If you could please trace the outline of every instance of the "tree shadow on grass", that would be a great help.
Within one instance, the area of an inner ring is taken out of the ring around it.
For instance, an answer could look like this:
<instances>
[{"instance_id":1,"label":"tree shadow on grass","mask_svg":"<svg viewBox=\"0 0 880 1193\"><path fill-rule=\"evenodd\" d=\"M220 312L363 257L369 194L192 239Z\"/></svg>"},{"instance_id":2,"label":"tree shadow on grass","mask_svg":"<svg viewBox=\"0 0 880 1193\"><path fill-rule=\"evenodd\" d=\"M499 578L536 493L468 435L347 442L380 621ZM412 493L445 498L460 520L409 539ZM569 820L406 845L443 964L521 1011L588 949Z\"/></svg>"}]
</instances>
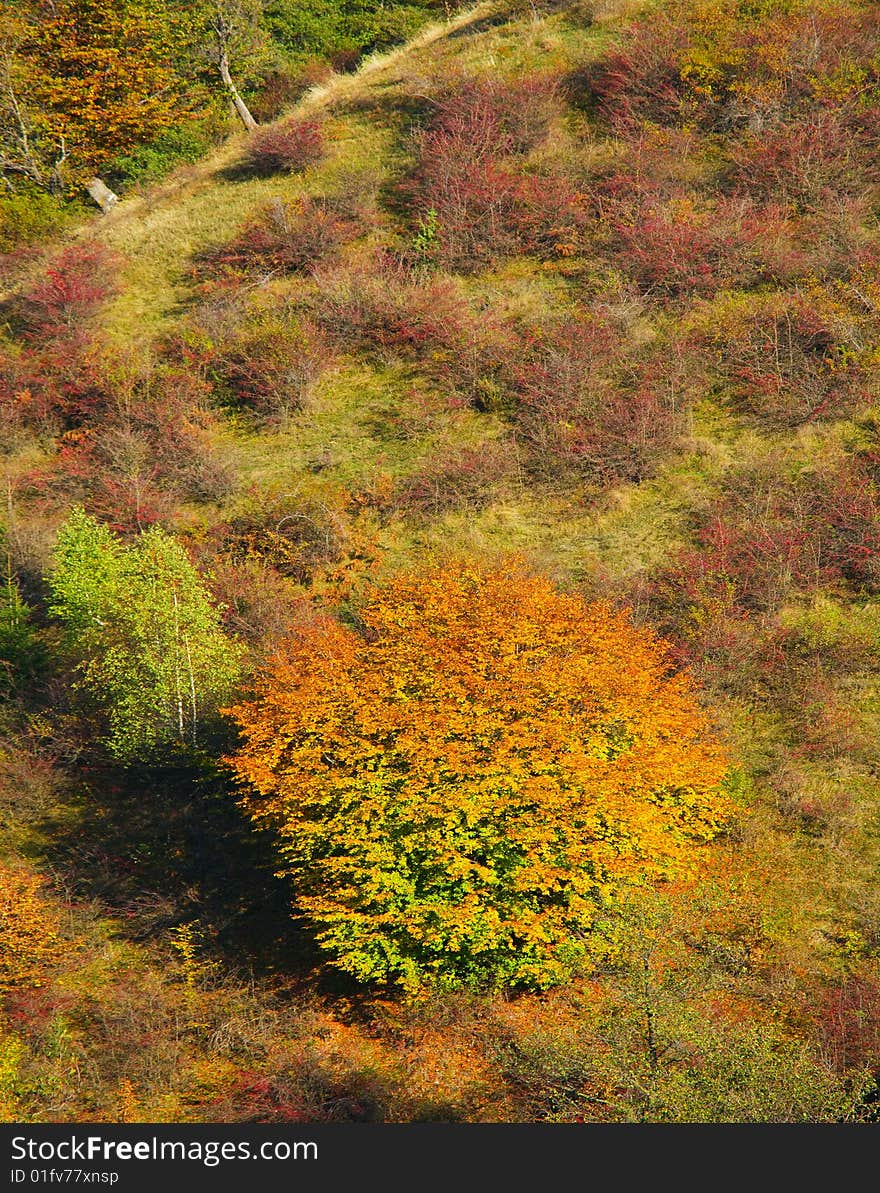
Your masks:
<instances>
[{"instance_id":1,"label":"tree shadow on grass","mask_svg":"<svg viewBox=\"0 0 880 1193\"><path fill-rule=\"evenodd\" d=\"M201 946L228 970L257 975L270 972L306 975L315 968L320 956L308 933L290 918L291 892L289 882L274 875L278 853L271 833L255 828L237 802L229 775L217 766L181 763L169 766L124 768L107 765L90 766L81 776L82 784L63 812L45 825L44 857L71 898L96 900L116 919L125 938L143 942L185 924L196 924Z\"/></svg>"}]
</instances>

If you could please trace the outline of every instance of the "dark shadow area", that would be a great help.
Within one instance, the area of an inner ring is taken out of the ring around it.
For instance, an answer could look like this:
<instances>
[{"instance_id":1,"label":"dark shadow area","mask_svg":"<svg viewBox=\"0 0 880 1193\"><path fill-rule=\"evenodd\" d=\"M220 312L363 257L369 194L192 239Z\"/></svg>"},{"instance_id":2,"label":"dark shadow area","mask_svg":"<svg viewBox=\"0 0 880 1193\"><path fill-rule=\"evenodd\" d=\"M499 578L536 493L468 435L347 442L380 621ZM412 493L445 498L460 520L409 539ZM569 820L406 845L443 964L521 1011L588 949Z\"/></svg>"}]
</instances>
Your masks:
<instances>
[{"instance_id":1,"label":"dark shadow area","mask_svg":"<svg viewBox=\"0 0 880 1193\"><path fill-rule=\"evenodd\" d=\"M412 126L422 124L434 110L432 99L426 95L419 95L396 90L400 85L396 82L372 84L369 91L363 94L346 98L334 106L334 112L339 115L374 116L386 125L393 123L401 126L401 138L408 136Z\"/></svg>"},{"instance_id":2,"label":"dark shadow area","mask_svg":"<svg viewBox=\"0 0 880 1193\"><path fill-rule=\"evenodd\" d=\"M19 339L29 331L30 325L27 317L26 302L21 293L15 293L0 301L0 328L5 328L6 332L14 339Z\"/></svg>"},{"instance_id":3,"label":"dark shadow area","mask_svg":"<svg viewBox=\"0 0 880 1193\"><path fill-rule=\"evenodd\" d=\"M594 86L601 64L601 60L598 64L591 62L567 72L561 79L561 93L568 104L576 110L594 119L599 119L600 113Z\"/></svg>"},{"instance_id":4,"label":"dark shadow area","mask_svg":"<svg viewBox=\"0 0 880 1193\"><path fill-rule=\"evenodd\" d=\"M268 170L242 159L219 168L213 173L213 177L226 183L241 183L251 181L260 178L291 174L291 170Z\"/></svg>"},{"instance_id":5,"label":"dark shadow area","mask_svg":"<svg viewBox=\"0 0 880 1193\"><path fill-rule=\"evenodd\" d=\"M521 14L512 7L505 7L498 11L481 17L476 17L452 30L445 35L446 39L451 40L477 35L508 23L513 19ZM545 10L539 3L536 7L539 13ZM528 9L528 5L523 5L522 10L524 14Z\"/></svg>"},{"instance_id":6,"label":"dark shadow area","mask_svg":"<svg viewBox=\"0 0 880 1193\"><path fill-rule=\"evenodd\" d=\"M880 1123L880 1072L872 1073L872 1084L862 1097L858 1105L861 1115L857 1121L871 1123Z\"/></svg>"},{"instance_id":7,"label":"dark shadow area","mask_svg":"<svg viewBox=\"0 0 880 1193\"><path fill-rule=\"evenodd\" d=\"M177 926L196 921L205 946L225 966L235 971L308 973L320 959L312 940L290 917L290 884L275 876L277 855L272 834L255 828L236 801L229 777L218 768L181 765L151 768L124 768L98 764L82 772L83 786L72 800L64 819L47 822L44 855L73 899L98 899L124 925L123 934L134 941L147 940Z\"/></svg>"}]
</instances>

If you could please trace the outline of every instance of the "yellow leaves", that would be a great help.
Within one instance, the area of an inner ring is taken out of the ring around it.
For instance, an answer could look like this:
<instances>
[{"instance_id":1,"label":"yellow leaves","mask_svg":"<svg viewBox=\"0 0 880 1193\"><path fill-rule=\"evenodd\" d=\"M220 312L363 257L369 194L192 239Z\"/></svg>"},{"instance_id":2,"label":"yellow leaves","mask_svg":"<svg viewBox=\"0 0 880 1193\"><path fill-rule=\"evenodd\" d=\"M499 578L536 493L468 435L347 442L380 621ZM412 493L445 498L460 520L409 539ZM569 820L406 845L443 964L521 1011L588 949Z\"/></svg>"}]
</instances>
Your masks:
<instances>
[{"instance_id":1,"label":"yellow leaves","mask_svg":"<svg viewBox=\"0 0 880 1193\"><path fill-rule=\"evenodd\" d=\"M42 894L42 879L22 867L15 868L0 862L0 993L19 987L37 987L45 984L49 973L63 957L63 945L58 932L57 915Z\"/></svg>"},{"instance_id":2,"label":"yellow leaves","mask_svg":"<svg viewBox=\"0 0 880 1193\"><path fill-rule=\"evenodd\" d=\"M24 1053L24 1047L20 1038L9 1030L0 1015L0 1122L13 1122L19 1118L19 1100L17 1096L17 1089L21 1060Z\"/></svg>"}]
</instances>

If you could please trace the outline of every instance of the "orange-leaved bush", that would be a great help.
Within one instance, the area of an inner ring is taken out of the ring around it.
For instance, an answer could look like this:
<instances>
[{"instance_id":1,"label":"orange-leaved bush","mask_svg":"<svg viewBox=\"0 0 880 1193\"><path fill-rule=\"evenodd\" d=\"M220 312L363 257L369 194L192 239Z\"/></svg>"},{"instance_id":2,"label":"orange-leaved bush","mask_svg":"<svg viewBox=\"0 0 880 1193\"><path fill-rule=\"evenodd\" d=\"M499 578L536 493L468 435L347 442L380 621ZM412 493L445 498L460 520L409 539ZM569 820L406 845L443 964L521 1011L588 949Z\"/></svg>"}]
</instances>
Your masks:
<instances>
[{"instance_id":1,"label":"orange-leaved bush","mask_svg":"<svg viewBox=\"0 0 880 1193\"><path fill-rule=\"evenodd\" d=\"M45 984L48 974L63 958L65 949L58 932L58 919L56 910L42 894L42 879L22 866L15 867L0 861L0 997L16 987L34 988Z\"/></svg>"},{"instance_id":2,"label":"orange-leaved bush","mask_svg":"<svg viewBox=\"0 0 880 1193\"><path fill-rule=\"evenodd\" d=\"M589 604L515 564L487 571L462 562L391 579L360 611L358 630L329 619L308 626L260 677L254 699L234 709L244 742L231 764L247 785L245 803L253 818L278 830L284 870L295 882L296 913L309 923L336 966L366 981L399 984L410 992L426 987L505 985L550 986L608 952L614 909L626 886L695 874L698 844L714 837L727 814L724 756L683 677L670 675L663 644L606 604Z\"/></svg>"}]
</instances>

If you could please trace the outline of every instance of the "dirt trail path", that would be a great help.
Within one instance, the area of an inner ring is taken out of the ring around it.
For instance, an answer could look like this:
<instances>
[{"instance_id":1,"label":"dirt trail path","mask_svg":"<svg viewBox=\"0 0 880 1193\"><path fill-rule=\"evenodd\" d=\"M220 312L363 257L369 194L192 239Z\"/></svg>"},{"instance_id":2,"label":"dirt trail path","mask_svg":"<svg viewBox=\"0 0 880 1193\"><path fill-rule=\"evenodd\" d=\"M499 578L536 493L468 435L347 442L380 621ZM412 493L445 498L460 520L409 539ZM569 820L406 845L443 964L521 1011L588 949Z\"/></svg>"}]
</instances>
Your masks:
<instances>
[{"instance_id":1,"label":"dirt trail path","mask_svg":"<svg viewBox=\"0 0 880 1193\"><path fill-rule=\"evenodd\" d=\"M142 193L123 200L108 216L98 214L71 230L66 240L99 240L120 251L127 262L123 272L123 293L110 314L110 331L136 338L139 326L145 332L175 303L174 262L185 262L199 246L232 232L254 205L278 192L279 179L255 179L230 185L226 172L240 155L247 136L244 132L234 135L199 162L184 168ZM429 25L409 41L384 54L371 55L351 75L334 75L328 82L312 88L279 119L317 115L341 101L350 101L371 87L404 58L480 22L499 11L497 0L485 0L448 20ZM0 296L2 303L28 284L28 279L42 267L39 259Z\"/></svg>"}]
</instances>

